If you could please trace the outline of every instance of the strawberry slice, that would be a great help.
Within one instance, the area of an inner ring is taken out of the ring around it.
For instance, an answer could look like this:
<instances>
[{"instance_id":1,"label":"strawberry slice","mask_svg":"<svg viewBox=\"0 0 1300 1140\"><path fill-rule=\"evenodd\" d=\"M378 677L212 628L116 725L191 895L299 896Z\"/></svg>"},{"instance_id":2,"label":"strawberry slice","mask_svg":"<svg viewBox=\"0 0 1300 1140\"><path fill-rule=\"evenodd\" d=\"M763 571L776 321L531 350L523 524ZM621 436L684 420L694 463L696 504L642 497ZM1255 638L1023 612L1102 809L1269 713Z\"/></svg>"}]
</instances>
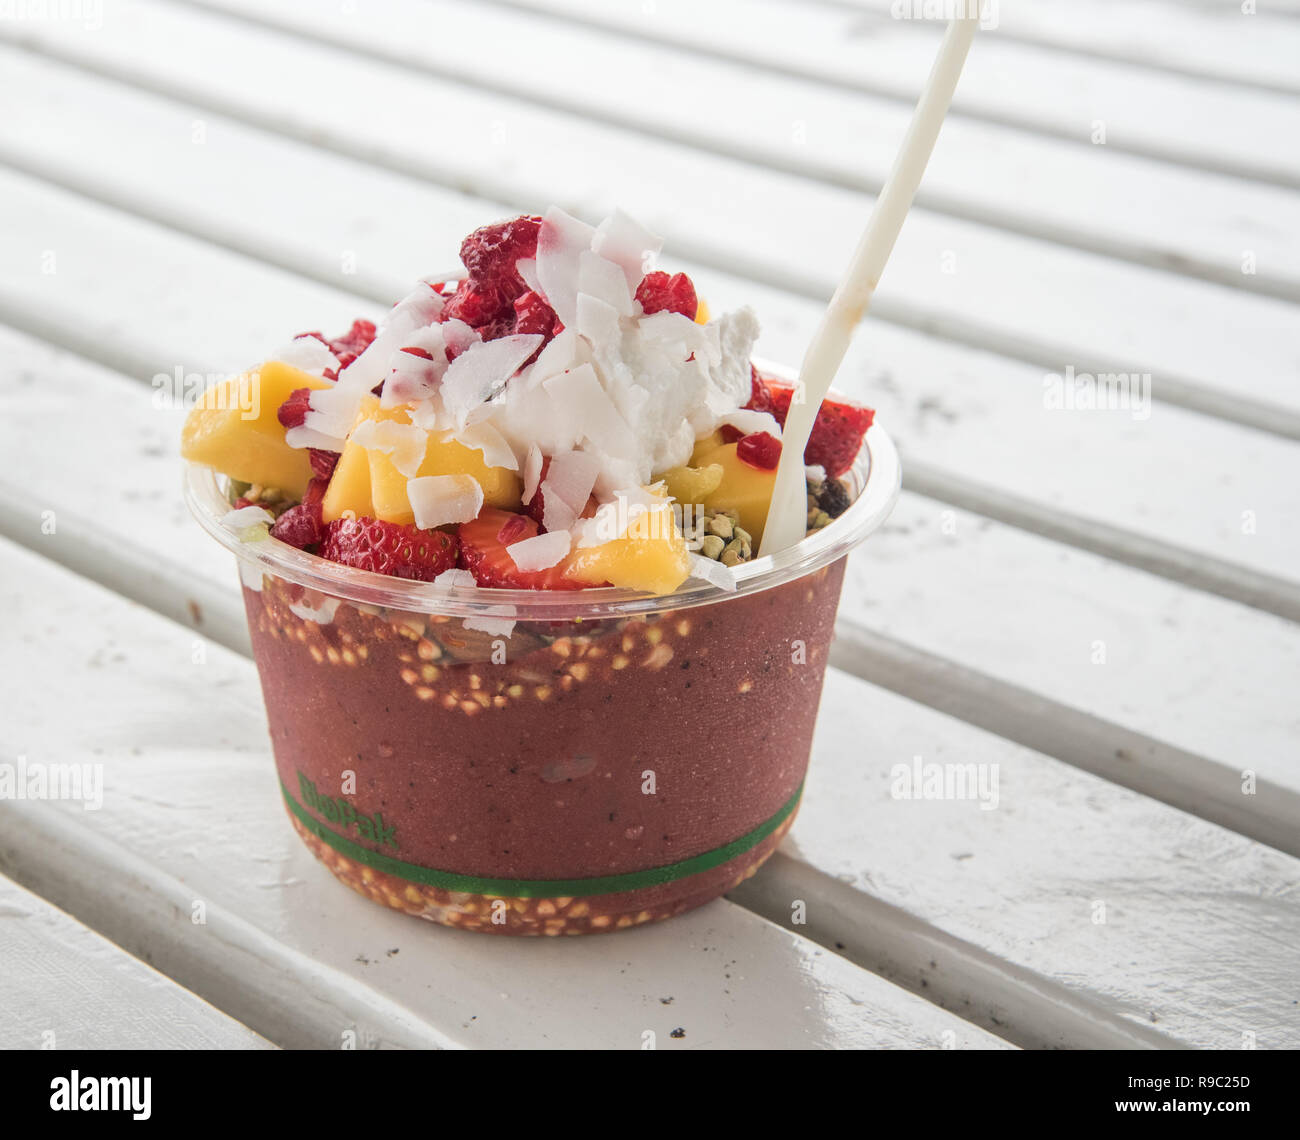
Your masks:
<instances>
[{"instance_id":1,"label":"strawberry slice","mask_svg":"<svg viewBox=\"0 0 1300 1140\"><path fill-rule=\"evenodd\" d=\"M459 565L472 573L479 587L570 590L583 588L585 584L566 579L563 575L564 562L544 570L524 572L518 569L507 550L507 546L537 536L540 527L532 517L488 507L482 510L477 519L459 526L460 557Z\"/></svg>"},{"instance_id":2,"label":"strawberry slice","mask_svg":"<svg viewBox=\"0 0 1300 1140\"><path fill-rule=\"evenodd\" d=\"M456 565L458 544L454 535L438 530L421 530L415 527L364 517L356 519L342 518L326 524L320 552L321 557L350 566L401 578L429 581Z\"/></svg>"},{"instance_id":3,"label":"strawberry slice","mask_svg":"<svg viewBox=\"0 0 1300 1140\"><path fill-rule=\"evenodd\" d=\"M849 469L860 448L864 436L874 420L875 410L860 405L826 399L822 405L804 453L805 464L823 466L830 477L838 477ZM770 395L771 406L767 408L783 427L791 404L794 388L767 380L765 385Z\"/></svg>"}]
</instances>

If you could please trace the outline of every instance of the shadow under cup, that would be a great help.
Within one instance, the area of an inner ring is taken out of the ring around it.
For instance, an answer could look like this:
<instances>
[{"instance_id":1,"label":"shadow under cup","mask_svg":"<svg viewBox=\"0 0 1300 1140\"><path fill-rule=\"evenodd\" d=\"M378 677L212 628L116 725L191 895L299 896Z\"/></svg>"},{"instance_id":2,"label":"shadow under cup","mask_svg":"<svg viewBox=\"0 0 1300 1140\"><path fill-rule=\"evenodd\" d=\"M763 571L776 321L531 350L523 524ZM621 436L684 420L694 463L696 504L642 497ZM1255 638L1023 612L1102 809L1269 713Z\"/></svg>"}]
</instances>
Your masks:
<instances>
[{"instance_id":1,"label":"shadow under cup","mask_svg":"<svg viewBox=\"0 0 1300 1140\"><path fill-rule=\"evenodd\" d=\"M203 525L239 555L254 658L258 666L284 802L298 835L337 878L375 901L442 924L489 933L567 935L622 929L673 916L719 896L752 874L778 845L798 809L848 550L884 521L898 493L899 462L887 435L873 427L847 480L854 500L843 516L791 549L744 565L732 593L694 580L669 598L616 589L557 592L445 588L344 568L270 540L243 544L218 522L228 503L212 472L191 466L186 495Z\"/></svg>"}]
</instances>

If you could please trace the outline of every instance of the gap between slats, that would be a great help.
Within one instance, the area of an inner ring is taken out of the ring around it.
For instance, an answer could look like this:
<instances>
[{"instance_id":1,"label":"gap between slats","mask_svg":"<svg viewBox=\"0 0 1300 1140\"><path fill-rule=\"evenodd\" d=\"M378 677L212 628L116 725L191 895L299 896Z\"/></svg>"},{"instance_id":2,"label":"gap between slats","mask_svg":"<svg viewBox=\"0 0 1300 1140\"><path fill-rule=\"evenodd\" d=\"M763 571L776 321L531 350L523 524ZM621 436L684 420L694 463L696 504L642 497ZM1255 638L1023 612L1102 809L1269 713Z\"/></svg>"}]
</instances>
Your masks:
<instances>
[{"instance_id":1,"label":"gap between slats","mask_svg":"<svg viewBox=\"0 0 1300 1140\"><path fill-rule=\"evenodd\" d=\"M610 35L640 39L701 57L738 65L759 66L775 74L818 83L829 88L911 103L917 92L904 92L889 84L873 83L868 76L853 80L819 72L803 66L783 64L771 58L758 61L703 39L655 32L645 25L634 30L614 18L596 18L588 14L571 13L522 0L477 0L481 4L569 23L587 29L597 28ZM1123 139L1110 139L1106 145L1126 153L1212 173L1300 189L1300 178L1288 171L1262 163L1228 163L1172 145L1161 145L1148 139L1140 145L1126 143ZM1026 115L1019 115L962 102L953 108L954 115L1057 139L1083 147L1092 146L1087 138L1063 128L1055 127ZM172 0L193 6L202 6L202 0Z\"/></svg>"},{"instance_id":2,"label":"gap between slats","mask_svg":"<svg viewBox=\"0 0 1300 1140\"><path fill-rule=\"evenodd\" d=\"M844 171L801 154L785 156L746 144L737 137L713 136L690 128L689 124L650 115L639 119L583 98L566 99L537 89L534 85L495 78L470 66L457 66L445 57L414 60L391 51L314 28L302 28L264 8L255 15L200 0L170 0L218 16L349 53L420 76L429 76L553 110L557 113L739 161L763 169L874 196L880 192L884 179ZM1262 272L1243 274L1238 268L1179 253L1039 219L1020 209L988 207L963 196L929 189L923 184L916 197L917 204L937 213L993 228L1234 289L1300 303L1300 281Z\"/></svg>"}]
</instances>

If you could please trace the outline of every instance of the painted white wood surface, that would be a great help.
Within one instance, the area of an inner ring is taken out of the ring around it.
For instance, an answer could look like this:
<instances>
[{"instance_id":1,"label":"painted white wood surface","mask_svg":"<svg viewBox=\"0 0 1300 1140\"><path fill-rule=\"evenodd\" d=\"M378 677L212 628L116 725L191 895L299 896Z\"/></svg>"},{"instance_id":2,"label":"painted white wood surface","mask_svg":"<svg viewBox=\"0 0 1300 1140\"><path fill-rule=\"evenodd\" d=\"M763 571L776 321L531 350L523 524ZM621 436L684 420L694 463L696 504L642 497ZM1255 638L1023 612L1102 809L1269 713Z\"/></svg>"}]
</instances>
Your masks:
<instances>
[{"instance_id":1,"label":"painted white wood surface","mask_svg":"<svg viewBox=\"0 0 1300 1140\"><path fill-rule=\"evenodd\" d=\"M1295 62L1300 56L1300 27L1292 20L1274 18L1287 12L1289 0L1270 0L1249 6L1240 0L1093 0L1084 7L1066 0L1033 0L1029 3L1004 2L996 4L996 35L1014 41L1020 40L1074 54L1089 55L1173 72L1195 79L1212 79L1295 94L1300 92ZM822 0L843 7L853 7L881 19L891 18L896 0Z\"/></svg>"},{"instance_id":2,"label":"painted white wood surface","mask_svg":"<svg viewBox=\"0 0 1300 1140\"><path fill-rule=\"evenodd\" d=\"M1055 51L999 40L995 32L985 36L964 77L955 108L958 113L1088 144L1096 120L1107 123L1107 145L1167 160L1293 186L1300 185L1300 155L1261 145L1260 140L1294 137L1300 124L1300 108L1285 98L1265 92L1234 90L1105 60L1074 58ZM482 0L497 7L546 12L687 50L714 55L778 73L791 73L851 92L870 92L913 101L926 75L936 30L929 22L897 21L862 23L861 14L840 6L789 0L711 0L707 5L684 0L656 0L650 7L637 0Z\"/></svg>"},{"instance_id":3,"label":"painted white wood surface","mask_svg":"<svg viewBox=\"0 0 1300 1140\"><path fill-rule=\"evenodd\" d=\"M860 336L843 371L842 384L875 404L901 443L913 486L1018 524L1279 612L1300 615L1300 482L1286 477L1300 453L1293 443L1160 404L1150 411L1073 413L1046 408L1043 370L876 323ZM380 302L389 302L432 265L454 260L459 236L502 207L401 180L346 159L284 142L225 119L205 120L201 144L193 144L193 111L1 48L0 94L33 98L31 112L0 123L0 152L44 177ZM771 359L797 361L821 311L817 302L690 265L718 308L752 304L763 318L762 352ZM245 175L270 163L286 174L262 182ZM11 267L23 296L31 258ZM158 154L168 154L166 181L151 175ZM357 273L343 273L343 250L354 256ZM1234 463L1208 464L1204 455L1234 456ZM56 215L50 215L48 234L60 233ZM302 184L319 188L304 202ZM1245 533L1246 512L1255 522L1254 533ZM35 249L56 238L39 236Z\"/></svg>"},{"instance_id":4,"label":"painted white wood surface","mask_svg":"<svg viewBox=\"0 0 1300 1140\"><path fill-rule=\"evenodd\" d=\"M368 0L364 6L323 6L310 0L284 0L269 6L252 0L203 0L206 6L391 63L623 128L873 194L883 183L910 112L901 102L865 95L850 99L821 84L684 53L635 38L612 36L528 12L445 0ZM1300 204L1287 190L1174 167L1103 147L1090 148L952 115L918 197L920 204L960 217L1241 287L1300 297L1300 259L1293 257ZM1242 273L1242 250L1258 249L1260 262L1254 275ZM448 52L444 44L491 44L490 51ZM655 76L653 83L629 81L629 76ZM726 94L716 103L701 96L713 92ZM45 100L33 90L30 99L40 109Z\"/></svg>"},{"instance_id":5,"label":"painted white wood surface","mask_svg":"<svg viewBox=\"0 0 1300 1140\"><path fill-rule=\"evenodd\" d=\"M867 210L861 194L649 139L397 69L192 10L133 0L93 35L63 23L0 30L0 37L34 42L89 67L400 171L526 208L553 201L598 214L619 203L665 235L680 255L820 298L828 294L842 268L844 233L856 233ZM877 316L1057 369L1151 373L1157 395L1229 418L1300 437L1300 396L1293 381L1296 356L1291 305L1041 242L918 209L908 223L874 308ZM235 57L257 84L230 83L224 64ZM438 122L437 150L411 145ZM694 201L691 212L663 207L685 195ZM801 219L802 225L770 226L776 217ZM942 272L950 255L963 267L959 273ZM484 128L500 145L482 147Z\"/></svg>"},{"instance_id":6,"label":"painted white wood surface","mask_svg":"<svg viewBox=\"0 0 1300 1140\"><path fill-rule=\"evenodd\" d=\"M1294 792L1300 784L1294 747L1296 713L1287 682L1297 669L1300 635L1293 624L1017 530L932 504L909 508L906 498L894 522L873 544L869 558L853 560L856 587L848 591L841 616L1002 681L1034 690L1089 716L1155 738L1206 760L1213 770L1205 777L1177 752L1163 751L1153 768L1171 801L1240 827L1253 815L1262 822L1249 832L1278 843L1297 816L1290 798L1258 798L1240 813L1239 774L1245 760L1263 779ZM27 249L0 297L24 308L33 329L55 340L73 326L92 355L142 376L175 369L237 371L296 329L346 326L356 304L338 293L244 261L43 188L0 177L24 207L10 237L14 249ZM1070 758L1153 792L1143 771L1072 753ZM49 233L58 233L67 251L55 275L32 273ZM106 274L116 249L133 248L150 273L133 273L125 262ZM1236 662L1229 687L1218 685L1213 703L1203 699L1223 659ZM122 327L144 339L122 357L115 331ZM62 509L86 518L71 488ZM273 335L265 324L276 312L290 314ZM1128 740L1103 733L1112 757ZM33 504L19 496L12 509L37 517ZM1103 642L1106 665L1093 665L1094 642ZM1241 756L1240 735L1250 728L1250 757ZM998 695L1014 719L1016 693ZM158 314L143 331L139 314ZM214 310L227 314L220 324L209 319ZM1205 802L1206 778L1216 794ZM1208 636L1217 651L1205 653Z\"/></svg>"},{"instance_id":7,"label":"painted white wood surface","mask_svg":"<svg viewBox=\"0 0 1300 1140\"><path fill-rule=\"evenodd\" d=\"M4 729L6 752L103 764L103 807L91 812L70 801L0 801L6 842L0 856L1 869L133 952L144 953L169 975L282 1046L338 1048L349 1030L365 1045L640 1048L649 1030L660 1047L1001 1047L1004 1042L818 946L722 900L674 922L600 938L555 941L474 937L380 908L331 879L289 828L277 791L253 664L213 644L196 655L194 635L7 542L0 545L0 593L25 669L11 682L19 700ZM58 631L67 653L33 652ZM68 690L78 693L79 716L65 716ZM205 922L192 922L196 902L203 903Z\"/></svg>"},{"instance_id":8,"label":"painted white wood surface","mask_svg":"<svg viewBox=\"0 0 1300 1140\"><path fill-rule=\"evenodd\" d=\"M4 1010L0 1049L257 1049L270 1047L267 1041L45 901L6 878L0 876L0 955L5 963L0 973L0 1008Z\"/></svg>"}]
</instances>

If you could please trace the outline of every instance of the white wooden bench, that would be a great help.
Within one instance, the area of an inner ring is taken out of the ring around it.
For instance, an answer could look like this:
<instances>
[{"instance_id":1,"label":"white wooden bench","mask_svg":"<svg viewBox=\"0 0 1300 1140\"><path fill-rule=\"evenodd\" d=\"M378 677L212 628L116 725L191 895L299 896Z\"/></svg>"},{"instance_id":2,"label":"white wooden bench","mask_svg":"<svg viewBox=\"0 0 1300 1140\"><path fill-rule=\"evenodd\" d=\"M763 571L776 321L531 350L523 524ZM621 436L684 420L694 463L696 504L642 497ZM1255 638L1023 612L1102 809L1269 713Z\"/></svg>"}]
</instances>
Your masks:
<instances>
[{"instance_id":1,"label":"white wooden bench","mask_svg":"<svg viewBox=\"0 0 1300 1140\"><path fill-rule=\"evenodd\" d=\"M301 0L108 0L101 23L0 21L0 126L0 580L9 662L0 761L102 764L104 804L0 799L0 948L28 967L3 981L1 1046L38 1047L46 1030L61 1044L336 1047L351 1033L365 1045L640 1048L649 1030L660 1047L1297 1046L1300 844L1300 165L1294 61L1300 27L1291 17L1163 0L1002 6L1001 25L980 35L923 190L841 382L878 407L905 456L905 491L891 523L851 559L804 806L779 856L727 900L660 927L560 944L464 936L373 907L323 874L282 819L233 565L184 513L176 448L183 409L156 406L153 376L237 371L305 328L342 329L453 259L460 236L488 219L553 203L593 216L617 202L658 229L716 311L749 302L763 318L762 355L796 362L889 164L939 29L888 17L888 0L376 0L344 6ZM1150 417L1046 407L1043 378L1065 371L1151 373ZM999 803L894 799L891 771L918 758L997 772ZM85 977L104 1005L54 1002L43 972Z\"/></svg>"}]
</instances>

